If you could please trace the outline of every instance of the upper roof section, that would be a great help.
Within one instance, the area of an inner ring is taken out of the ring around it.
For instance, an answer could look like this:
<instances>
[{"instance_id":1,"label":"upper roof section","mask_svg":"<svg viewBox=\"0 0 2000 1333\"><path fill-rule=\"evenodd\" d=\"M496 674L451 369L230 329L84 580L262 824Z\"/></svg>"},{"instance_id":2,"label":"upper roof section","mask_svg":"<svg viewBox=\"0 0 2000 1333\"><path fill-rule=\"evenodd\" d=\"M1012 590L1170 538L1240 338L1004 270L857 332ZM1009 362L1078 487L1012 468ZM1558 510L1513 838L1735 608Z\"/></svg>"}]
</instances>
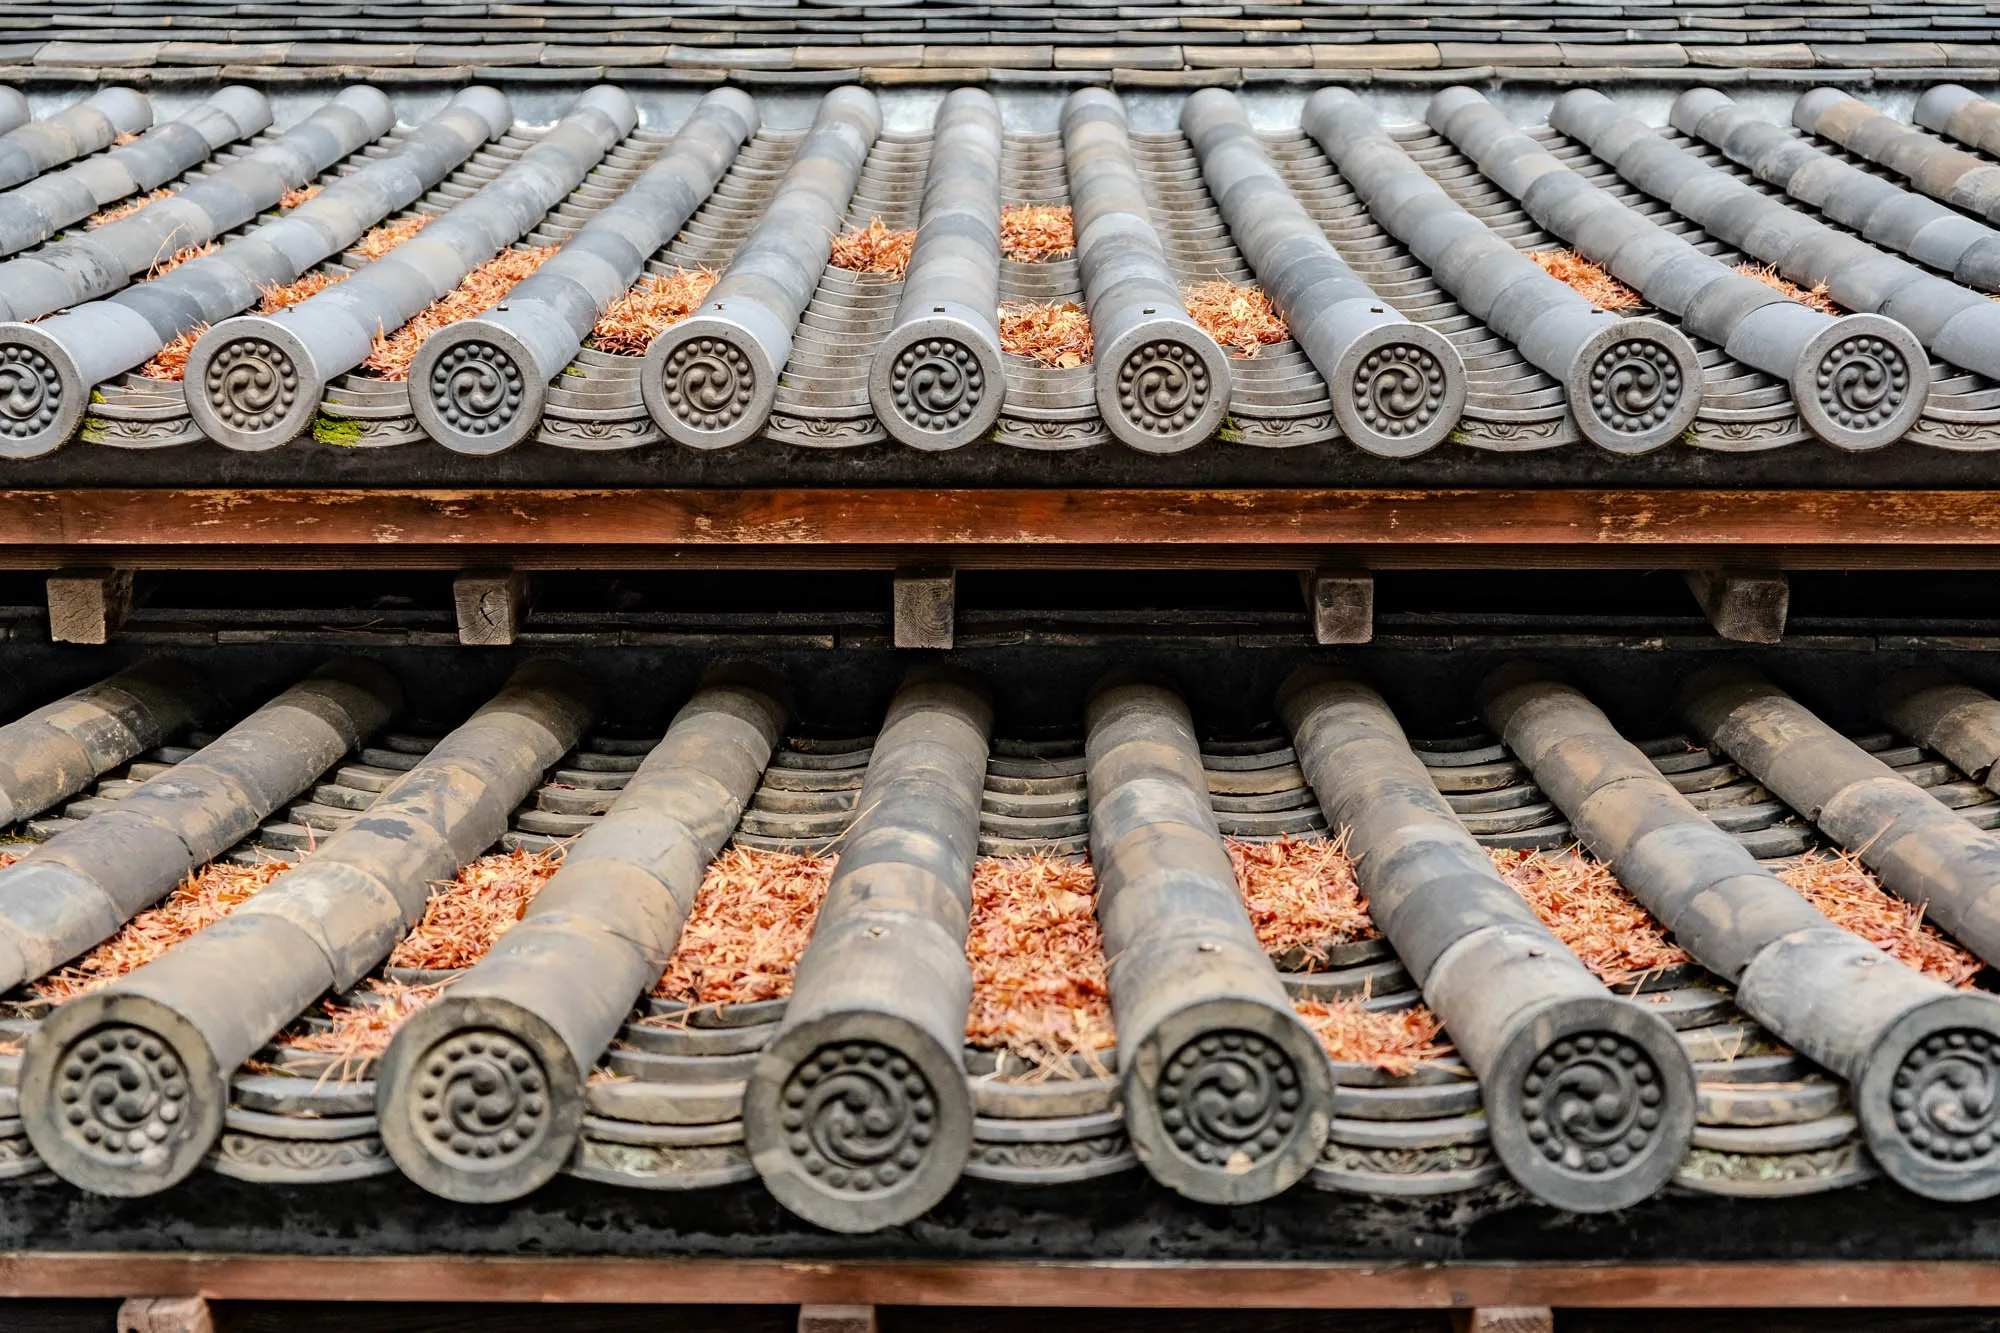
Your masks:
<instances>
[{"instance_id":1,"label":"upper roof section","mask_svg":"<svg viewBox=\"0 0 2000 1333\"><path fill-rule=\"evenodd\" d=\"M1106 78L1131 86L1175 87L1326 75L1418 82L1485 77L1562 77L1563 70L1782 71L1787 79L1851 81L1916 69L1994 72L2000 64L1992 38L2000 16L1975 3L1710 3L1705 0L1602 0L1587 4L1500 0L1484 3L1165 3L1126 5L1075 0L986 5L929 2L850 6L783 0L730 4L506 3L484 0L409 5L317 3L89 3L42 0L9 7L0 44L0 80L126 77L137 68L177 80L365 78L385 83L446 83L473 75L520 82L625 79L830 87L838 83L1075 82Z\"/></svg>"},{"instance_id":2,"label":"upper roof section","mask_svg":"<svg viewBox=\"0 0 2000 1333\"><path fill-rule=\"evenodd\" d=\"M377 479L521 479L538 467L572 481L629 479L634 455L655 483L1075 481L1287 485L1724 477L1822 484L1829 459L1858 481L1861 455L1897 458L1919 481L1991 484L1978 456L2000 440L2000 105L1956 84L1934 84L1904 119L1836 89L1755 95L1694 88L1671 100L1577 88L1537 104L1454 86L1404 108L1333 86L1280 102L1209 88L1131 116L1118 93L1094 87L1037 110L968 87L915 107L849 85L801 104L717 89L648 125L630 88L606 84L554 102L554 124L530 124L490 85L402 108L366 85L279 108L245 86L153 102L118 89L30 116L17 95L0 160L0 342L0 473L10 482L199 480L228 458L231 480L355 480L357 452Z\"/></svg>"}]
</instances>

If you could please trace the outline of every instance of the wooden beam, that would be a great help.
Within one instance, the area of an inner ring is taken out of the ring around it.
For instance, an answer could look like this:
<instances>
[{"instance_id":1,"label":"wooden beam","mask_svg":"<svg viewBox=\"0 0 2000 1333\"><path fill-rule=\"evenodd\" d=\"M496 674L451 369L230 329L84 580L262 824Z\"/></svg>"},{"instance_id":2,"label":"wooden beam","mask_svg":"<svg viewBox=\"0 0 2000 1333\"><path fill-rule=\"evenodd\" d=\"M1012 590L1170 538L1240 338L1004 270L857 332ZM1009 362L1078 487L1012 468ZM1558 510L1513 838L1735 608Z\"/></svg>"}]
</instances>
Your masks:
<instances>
[{"instance_id":1,"label":"wooden beam","mask_svg":"<svg viewBox=\"0 0 2000 1333\"><path fill-rule=\"evenodd\" d=\"M1372 640L1374 624L1374 583L1372 574L1364 570L1332 570L1320 569L1302 576L1315 642L1324 645L1366 644Z\"/></svg>"},{"instance_id":2,"label":"wooden beam","mask_svg":"<svg viewBox=\"0 0 2000 1333\"><path fill-rule=\"evenodd\" d=\"M1133 1308L1456 1309L1507 1306L1623 1308L1739 1308L1802 1307L1962 1308L2000 1306L2000 1265L1985 1261L1891 1261L1636 1263L1231 1263L1120 1261L886 1261L475 1256L314 1257L281 1255L17 1252L0 1256L0 1290L13 1297L203 1296L209 1300L695 1304L813 1304Z\"/></svg>"},{"instance_id":3,"label":"wooden beam","mask_svg":"<svg viewBox=\"0 0 2000 1333\"><path fill-rule=\"evenodd\" d=\"M797 1328L798 1333L878 1333L877 1313L873 1305L808 1305L800 1306Z\"/></svg>"},{"instance_id":4,"label":"wooden beam","mask_svg":"<svg viewBox=\"0 0 2000 1333\"><path fill-rule=\"evenodd\" d=\"M50 636L53 642L92 645L104 645L126 620L133 606L134 574L130 569L73 568L56 571L46 581Z\"/></svg>"},{"instance_id":5,"label":"wooden beam","mask_svg":"<svg viewBox=\"0 0 2000 1333\"><path fill-rule=\"evenodd\" d=\"M1454 1333L1554 1333L1554 1312L1549 1306L1505 1306L1501 1307L1485 1307L1453 1312Z\"/></svg>"},{"instance_id":6,"label":"wooden beam","mask_svg":"<svg viewBox=\"0 0 2000 1333\"><path fill-rule=\"evenodd\" d=\"M955 572L950 569L898 570L893 580L893 644L898 649L948 649L953 646L955 626Z\"/></svg>"},{"instance_id":7,"label":"wooden beam","mask_svg":"<svg viewBox=\"0 0 2000 1333\"><path fill-rule=\"evenodd\" d=\"M1049 489L714 489L638 490L0 490L0 547L29 546L77 551L132 546L198 550L239 543L279 548L447 546L718 547L798 548L868 545L900 550L978 545L1018 548L1230 546L1390 548L1409 545L1683 549L1758 544L1802 551L1837 546L2000 548L2000 491L1830 490L1664 491L1623 490Z\"/></svg>"},{"instance_id":8,"label":"wooden beam","mask_svg":"<svg viewBox=\"0 0 2000 1333\"><path fill-rule=\"evenodd\" d=\"M505 646L513 643L526 613L529 588L528 575L515 569L464 570L453 582L454 603L460 644L468 646Z\"/></svg>"},{"instance_id":9,"label":"wooden beam","mask_svg":"<svg viewBox=\"0 0 2000 1333\"><path fill-rule=\"evenodd\" d=\"M215 1333L213 1318L207 1300L197 1297L133 1298L124 1300L117 1314L116 1327L119 1333Z\"/></svg>"},{"instance_id":10,"label":"wooden beam","mask_svg":"<svg viewBox=\"0 0 2000 1333\"><path fill-rule=\"evenodd\" d=\"M1772 644L1782 641L1789 605L1789 582L1784 572L1728 569L1713 571L1686 571L1684 578L1705 615L1720 637L1737 642Z\"/></svg>"}]
</instances>

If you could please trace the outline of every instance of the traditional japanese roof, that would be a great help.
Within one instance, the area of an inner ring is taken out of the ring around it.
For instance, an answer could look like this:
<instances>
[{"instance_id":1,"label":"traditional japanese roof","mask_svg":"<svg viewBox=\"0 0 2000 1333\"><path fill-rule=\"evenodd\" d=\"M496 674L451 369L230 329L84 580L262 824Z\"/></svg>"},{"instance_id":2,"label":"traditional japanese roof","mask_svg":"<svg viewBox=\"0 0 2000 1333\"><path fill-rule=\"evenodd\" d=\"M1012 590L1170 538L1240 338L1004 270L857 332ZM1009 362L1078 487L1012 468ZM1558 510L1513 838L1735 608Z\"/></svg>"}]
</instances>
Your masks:
<instances>
[{"instance_id":1,"label":"traditional japanese roof","mask_svg":"<svg viewBox=\"0 0 2000 1333\"><path fill-rule=\"evenodd\" d=\"M731 480L744 485L811 477L976 484L1010 478L1250 482L1747 477L1820 481L1832 459L1849 478L1960 479L1968 454L2000 446L2000 319L1986 189L1996 103L1931 77L1909 123L1845 92L1684 91L1660 125L1608 84L1525 106L1462 87L1394 106L1329 86L1296 107L1211 89L1135 118L1112 93L1078 92L1062 112L964 90L933 115L853 88L806 103L713 93L690 114L633 84L550 101L554 126L518 122L495 90L461 90L442 111L395 127L389 102L358 88L274 127L258 93L155 95L157 127L127 146L80 140L26 163L43 174L0 196L0 299L17 322L0 328L15 393L0 406L0 468L16 485L33 481L370 478ZM1157 395L1105 410L1107 387L1138 366L1112 291L1089 278L1111 231L1083 226L1078 253L1025 264L991 249L1001 207L1057 204L1145 239L1160 346L1202 361L1187 422L1150 417ZM971 388L917 377L939 414L910 419L899 357L919 369L930 296L989 281L1000 305L1074 303L1098 326L1099 360L1057 366L999 350L989 301ZM652 358L597 348L590 325L633 281L707 269L723 279L693 322L655 337ZM1248 356L1220 351L1185 314L1188 288L1217 279L1266 292L1294 335ZM828 233L874 224L918 233L908 277L827 266ZM700 372L690 339L715 348L745 397L720 427L681 415L675 377ZM326 290L274 314L223 323L304 274ZM796 285L752 297L763 254L801 263ZM367 248L397 218L435 220L401 249ZM942 395L973 404L990 429L946 428ZM952 227L927 225L927 198L965 195ZM990 135L990 149L934 154L944 133ZM461 285L399 343L368 347ZM87 213L141 202L135 213L77 231Z\"/></svg>"}]
</instances>

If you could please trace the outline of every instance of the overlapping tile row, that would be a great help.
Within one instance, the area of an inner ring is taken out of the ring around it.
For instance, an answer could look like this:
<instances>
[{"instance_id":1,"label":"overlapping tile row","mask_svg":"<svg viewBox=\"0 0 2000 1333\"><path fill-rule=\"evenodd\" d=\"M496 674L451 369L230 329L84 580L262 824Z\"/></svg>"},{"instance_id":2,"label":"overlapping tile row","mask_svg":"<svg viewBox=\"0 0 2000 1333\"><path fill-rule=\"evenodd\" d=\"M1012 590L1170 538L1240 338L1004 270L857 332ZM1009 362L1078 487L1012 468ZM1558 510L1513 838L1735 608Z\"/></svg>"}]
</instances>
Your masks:
<instances>
[{"instance_id":1,"label":"overlapping tile row","mask_svg":"<svg viewBox=\"0 0 2000 1333\"><path fill-rule=\"evenodd\" d=\"M1495 736L1410 742L1381 696L1357 677L1307 672L1272 702L1269 739L1205 741L1170 684L1119 673L1099 685L1077 736L998 740L976 681L922 671L903 686L874 739L789 738L783 685L741 668L718 668L657 742L589 734L595 692L574 669L534 661L442 740L390 731L398 691L382 668L336 662L213 739L190 728L215 710L188 669L147 662L0 729L20 829L42 843L0 875L25 983L40 979L118 924L27 951L22 922L75 900L87 874L127 917L208 858L297 860L219 921L116 980L60 1004L15 990L0 1024L25 1054L0 1054L0 1104L11 1100L28 1135L0 1136L0 1175L43 1169L104 1194L151 1193L201 1165L248 1180L302 1182L402 1171L451 1199L513 1199L560 1171L637 1188L692 1189L762 1177L787 1207L836 1230L867 1231L917 1217L964 1175L1027 1185L1143 1167L1189 1198L1248 1203L1307 1178L1320 1189L1419 1195L1473 1188L1508 1174L1550 1204L1587 1212L1636 1202L1663 1185L1763 1196L1831 1188L1883 1170L1930 1198L1977 1198L2000 1188L1991 1142L2000 1035L1993 997L1929 980L1825 919L1773 873L1826 834L1983 953L1992 893L1978 876L2000 801L1977 783L2000 750L2000 702L1935 675L1892 684L1885 715L1961 768L1883 736L1847 741L1771 685L1739 674L1693 681L1687 716L1721 751L1678 737L1633 746L1579 693L1544 671L1508 668L1479 697ZM1024 1078L1008 1053L968 1045L966 920L976 857L1081 854L1089 842L1118 1046L1098 1067ZM693 1006L653 994L711 861L727 846L836 854L836 869L788 998ZM1559 850L1580 840L1699 962L1605 989L1495 872L1487 848ZM1356 938L1315 959L1267 956L1252 934L1222 843L1344 832L1380 938ZM383 966L439 885L490 847L566 850L519 923L463 972L414 974ZM1424 999L1461 1054L1402 1074L1328 1061L1288 1001L1345 999L1396 1010ZM351 1063L290 1044L317 997L381 1004L365 980L447 984L404 1023L382 1057ZM116 844L110 870L87 853Z\"/></svg>"},{"instance_id":2,"label":"overlapping tile row","mask_svg":"<svg viewBox=\"0 0 2000 1333\"><path fill-rule=\"evenodd\" d=\"M1558 100L1550 128L1517 129L1475 92L1452 88L1431 100L1426 127L1384 127L1356 93L1324 88L1308 99L1300 127L1253 134L1233 95L1209 89L1184 103L1184 133L1134 132L1116 95L1090 88L1070 97L1057 135L1008 132L988 96L965 89L944 99L929 133L884 135L873 93L851 87L827 95L810 136L758 130L756 108L737 93L712 94L690 126L634 130L626 94L604 87L582 97L519 170L447 209L440 225L289 311L233 319L256 286L323 262L351 239L326 205L296 228L248 233L221 251L41 323L0 331L1 440L15 456L38 456L66 440L94 391L85 437L135 446L211 437L243 450L287 444L323 417L325 441L376 447L429 440L474 455L531 443L586 450L665 446L723 450L757 437L797 447L848 447L888 440L944 452L984 439L1033 450L1120 446L1157 453L1225 443L1274 448L1340 439L1389 459L1449 446L1513 452L1585 441L1620 455L1687 446L1735 452L1812 441L1858 450L1905 438L1965 450L2000 444L1985 292L1927 276L1918 263L1949 263L1977 288L1983 227L1883 178L1899 169L1839 160L1776 126L1757 126L1714 91L1684 94L1667 129L1652 130L1602 94L1577 90ZM530 235L568 250L503 308L430 337L406 382L358 370L377 328L389 333L487 258ZM694 265L723 273L698 312L659 333L643 358L593 347L592 323L636 278ZM1294 328L1256 356L1228 355L1187 316L1183 287L1213 277L1264 287ZM997 306L1024 301L1077 301L1094 323L1095 359L1059 367L998 350ZM996 202L1068 204L1079 227L1077 255L1031 264L995 255ZM815 238L876 219L917 233L907 275L829 267ZM1632 285L1649 308L1611 315L1523 254L1566 244ZM36 315L123 287L146 267L109 262L104 281L40 297L39 252L0 267L0 297ZM1883 117L1821 91L1799 101L1799 122L1886 143ZM220 319L194 346L186 381L119 379L168 339ZM1903 141L1893 160L1969 200L1983 178L1976 153L1925 169ZM1824 314L1735 269L1745 261L1772 265L1858 313ZM145 240L173 214L170 199L62 246ZM1977 104L1942 88L1920 114L1976 135ZM384 194L382 164L341 216L407 207L409 182ZM442 132L436 120L393 140L411 155ZM1757 182L1782 167L1799 185L1787 201ZM240 208L200 224L202 237L250 220ZM78 172L139 148L145 138L67 168Z\"/></svg>"}]
</instances>

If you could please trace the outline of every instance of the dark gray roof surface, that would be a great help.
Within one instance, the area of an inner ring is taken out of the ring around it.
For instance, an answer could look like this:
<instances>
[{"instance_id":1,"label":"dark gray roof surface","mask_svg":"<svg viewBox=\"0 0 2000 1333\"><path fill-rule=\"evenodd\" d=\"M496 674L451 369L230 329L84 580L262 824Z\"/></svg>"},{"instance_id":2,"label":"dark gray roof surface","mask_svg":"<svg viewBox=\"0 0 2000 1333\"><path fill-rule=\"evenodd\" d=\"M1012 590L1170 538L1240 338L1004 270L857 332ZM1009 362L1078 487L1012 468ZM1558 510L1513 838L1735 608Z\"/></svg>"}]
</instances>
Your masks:
<instances>
[{"instance_id":1,"label":"dark gray roof surface","mask_svg":"<svg viewBox=\"0 0 2000 1333\"><path fill-rule=\"evenodd\" d=\"M1254 135L1234 94L1208 89L1175 106L1180 129L1133 129L1114 97L1073 95L1059 130L1003 125L996 168L932 157L930 133L884 128L875 97L855 88L824 100L815 137L770 126L741 92L710 93L696 134L640 123L633 100L613 85L556 103L556 128L513 124L492 92L464 93L419 124L383 131L342 110L306 157L349 155L320 178L325 194L276 219L278 192L310 177L243 175L233 145L171 184L177 199L35 248L32 226L0 265L0 298L25 324L0 325L0 365L17 391L0 406L1 467L27 479L54 450L162 449L211 437L236 450L296 449L293 439L478 458L506 448L709 452L723 468L737 439L803 452L894 445L878 414L912 410L885 365L871 389L874 354L923 311L899 302L903 280L825 266L826 222L800 220L807 200L845 226L918 227L940 181L975 201L950 228L920 228L913 273L949 292L948 266L991 246L952 238L1004 204L1073 203L1084 229L1077 257L999 265L1000 302L1080 301L1113 344L1124 327L1086 273L1115 251L1114 231L1150 234L1155 303L1172 304L1174 287L1217 277L1263 285L1302 333L1253 357L1218 358L1191 324L1155 335L1204 359L1192 381L1148 379L1144 348L1111 347L1111 361L1059 370L1010 354L964 401L1004 395L989 442L1020 451L1170 455L1340 445L1390 464L1481 454L1654 456L1863 453L1897 441L1958 453L2000 444L2000 234L1993 225L2000 106L1958 85L1932 84L1909 120L1830 88L1798 99L1793 129L1715 89L1682 93L1666 125L1646 123L1651 100L1574 90L1522 127L1469 87L1439 93L1412 125L1337 87L1318 90L1300 113L1260 108ZM361 370L368 335L393 329L498 248L564 245L564 258L517 290L518 310L439 331L407 383ZM639 275L702 265L726 277L700 318L660 337L647 358L597 351L586 339L597 309ZM220 323L253 304L257 289L316 268L338 278L370 267L348 248L368 226L412 210L444 219L376 268L274 318ZM1606 315L1520 255L1573 248L1638 291L1639 308ZM187 384L131 373L173 336L216 324L195 343ZM1738 271L1761 266L1807 288L1827 283L1836 314L1812 311ZM710 352L744 398L725 413L676 406L690 383L715 391ZM149 278L173 248L212 240L217 252ZM247 142L301 163L297 126ZM756 254L804 265L780 294ZM940 480L989 447L931 453ZM0 222L43 186L39 179L0 196ZM1215 438L1195 418L1219 396L1228 408ZM1080 168L1136 182L1079 191ZM968 91L945 103L963 115L994 102ZM137 144L47 170L76 174ZM644 178L649 204L607 208ZM1239 206L1253 189L1298 207ZM895 437L927 447L914 425Z\"/></svg>"}]
</instances>

